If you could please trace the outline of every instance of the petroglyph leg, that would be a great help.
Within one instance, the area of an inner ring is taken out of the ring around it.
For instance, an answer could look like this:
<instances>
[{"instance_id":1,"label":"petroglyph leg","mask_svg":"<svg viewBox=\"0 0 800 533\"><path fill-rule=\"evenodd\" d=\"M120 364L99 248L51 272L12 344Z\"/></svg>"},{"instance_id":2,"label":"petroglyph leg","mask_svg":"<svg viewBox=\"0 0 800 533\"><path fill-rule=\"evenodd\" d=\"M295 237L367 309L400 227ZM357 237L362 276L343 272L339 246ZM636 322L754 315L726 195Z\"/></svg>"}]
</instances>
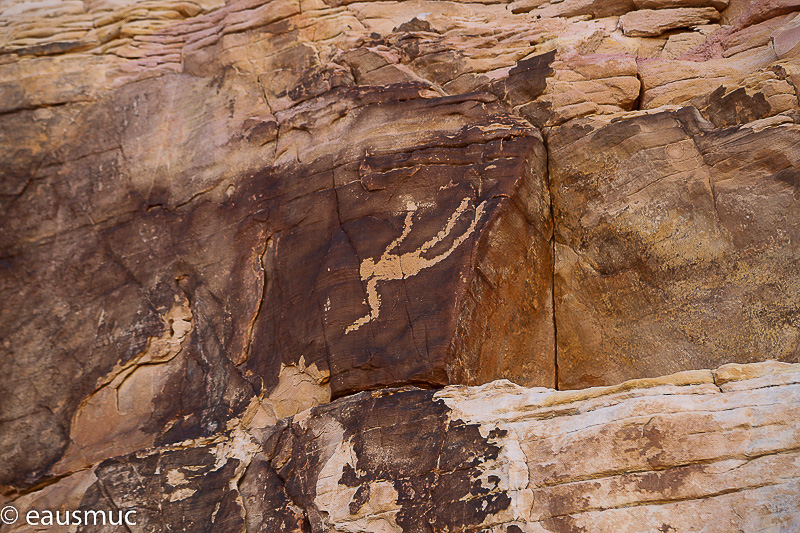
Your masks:
<instances>
[{"instance_id":1,"label":"petroglyph leg","mask_svg":"<svg viewBox=\"0 0 800 533\"><path fill-rule=\"evenodd\" d=\"M377 279L372 276L367 283L367 290L368 304L370 308L370 312L356 321L346 329L346 333L349 333L358 329L365 324L378 317L380 304L380 296L377 291Z\"/></svg>"}]
</instances>

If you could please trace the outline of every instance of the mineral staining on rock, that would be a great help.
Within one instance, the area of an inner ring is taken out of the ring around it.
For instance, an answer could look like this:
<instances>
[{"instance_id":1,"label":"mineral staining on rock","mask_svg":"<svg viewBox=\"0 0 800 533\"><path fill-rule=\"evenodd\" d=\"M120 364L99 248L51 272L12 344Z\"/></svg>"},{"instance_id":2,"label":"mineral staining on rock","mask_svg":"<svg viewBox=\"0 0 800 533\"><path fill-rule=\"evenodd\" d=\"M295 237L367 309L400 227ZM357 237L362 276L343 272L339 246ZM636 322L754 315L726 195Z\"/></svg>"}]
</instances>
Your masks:
<instances>
[{"instance_id":1,"label":"mineral staining on rock","mask_svg":"<svg viewBox=\"0 0 800 533\"><path fill-rule=\"evenodd\" d=\"M4 65L7 92L22 91L26 85L13 74L22 64L41 88L61 95L41 104L7 101L4 159L13 162L5 211L9 231L2 234L10 271L25 286L7 285L9 307L2 326L10 362L3 413L4 484L15 490L36 485L50 475L114 454L119 439L104 434L71 442L72 430L116 411L112 383L120 369L130 369L163 335L163 320L176 298L188 302L193 324L173 358L163 364L137 367L132 379L120 374L129 398L138 398L117 430L137 437L122 446L161 444L214 435L258 398L265 402L281 385L281 369L305 366L329 377L316 401L365 389L408 383L443 385L462 370L457 346L479 346L490 331L486 318L493 313L520 314L530 335L513 334L514 343L474 354L497 365L489 374L529 383L554 384L549 201L544 177L546 158L540 134L487 93L447 96L425 80L398 81L383 85L355 85L344 67L315 74L286 71L302 57L320 66L327 56L313 53L302 36L271 19L282 3L269 3L266 31L238 32L226 46L264 49L261 65L240 66L244 56L215 53L213 63L193 62L195 32L180 21L148 29L147 49L161 40L181 40L187 60L178 73L97 51L96 59L120 65L107 68L87 101L75 101L67 83L49 82L45 74L59 77L60 56L43 56ZM383 301L379 310L360 275L362 260L379 257L400 233L410 204L415 205L413 231L394 249L408 275L387 283L372 280ZM197 25L225 24L258 8L239 5L198 16ZM21 427L41 436L27 448L13 442ZM523 370L504 353L524 345ZM327 21L299 14L292 27ZM505 288L520 278L528 282L511 296ZM347 332L362 316L375 314L372 322ZM483 286L477 266L494 279L492 286ZM45 391L34 385L41 378L50 384ZM487 293L477 306L474 291Z\"/></svg>"},{"instance_id":2,"label":"mineral staining on rock","mask_svg":"<svg viewBox=\"0 0 800 533\"><path fill-rule=\"evenodd\" d=\"M798 164L800 61L797 3L789 0L518 0L508 3L285 0L135 2L6 2L0 10L0 187L2 264L0 450L2 498L24 504L162 507L143 527L230 531L385 530L616 531L628 524L691 531L706 511L720 517L720 529L795 528L796 475L781 441L794 419L789 410L776 410L768 431L747 413L735 435L706 415L663 413L723 412L726 401L763 411L770 398L797 405L787 383L759 390L751 366L740 367L742 390L725 390L731 370L682 374L681 384L629 384L612 392L563 393L496 385L482 389L398 390L406 386L482 385L504 378L526 387L584 388L737 362L800 360ZM502 409L465 414L472 394L482 402L510 402L534 419L504 423ZM696 433L727 440L702 459L668 436ZM654 418L614 427L605 400ZM576 452L600 441L618 443L610 455L602 449L589 461ZM735 445L772 440L763 456ZM728 512L766 501L776 502L742 517ZM605 434L579 413L604 413ZM139 470L152 476L144 485L130 486Z\"/></svg>"},{"instance_id":3,"label":"mineral staining on rock","mask_svg":"<svg viewBox=\"0 0 800 533\"><path fill-rule=\"evenodd\" d=\"M773 362L725 366L713 371L690 371L656 379L637 380L610 387L561 392L543 388L526 389L503 380L477 387L449 386L437 391L408 388L359 393L301 413L267 430L243 431L238 421L212 441L190 441L107 460L86 472L70 475L33 496L22 497L17 503L30 508L76 501L76 493L82 494L76 509L119 509L137 505L141 531L185 530L246 531L437 532L460 531L670 531L793 530L800 527L798 501L800 422L800 366Z\"/></svg>"}]
</instances>

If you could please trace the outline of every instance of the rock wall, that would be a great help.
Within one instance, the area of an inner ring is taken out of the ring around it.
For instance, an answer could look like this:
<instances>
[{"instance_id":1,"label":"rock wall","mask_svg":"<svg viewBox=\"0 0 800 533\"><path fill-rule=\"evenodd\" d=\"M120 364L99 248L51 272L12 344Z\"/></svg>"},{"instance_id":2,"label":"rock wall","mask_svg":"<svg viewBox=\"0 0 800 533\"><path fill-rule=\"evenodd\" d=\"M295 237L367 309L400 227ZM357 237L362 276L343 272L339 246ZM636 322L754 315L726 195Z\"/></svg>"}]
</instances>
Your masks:
<instances>
[{"instance_id":1,"label":"rock wall","mask_svg":"<svg viewBox=\"0 0 800 533\"><path fill-rule=\"evenodd\" d=\"M683 472L674 490L623 455L610 455L563 487L557 472L585 459L566 449L592 449L590 417L521 428L519 438L504 435L499 410L454 417L455 403L515 403L517 411L537 410L541 398L570 398L574 409L594 411L594 399L642 385L625 385L617 392L546 392L490 382L505 378L524 388L581 389L682 372L676 384L645 387L668 404L673 386L696 392L662 408L690 412L695 398L712 412L729 393L718 379L719 372L776 372L780 365L717 368L726 363L800 362L800 7L795 0L567 0L358 2L335 0L57 0L46 2L8 1L0 5L0 290L4 303L0 311L0 501L18 505L160 509L138 530L357 531L506 531L637 530L642 521L675 512L652 529L694 531L705 512L752 509L718 529L797 528L794 504L765 504L797 495L794 472L773 456L717 481L712 458L751 462L749 447L710 451L706 459L689 454L650 469ZM556 457L537 475L492 481L478 473L539 460L538 452ZM786 384L758 392L784 405L770 431L792 426L792 388ZM607 443L669 454L678 441L635 442L608 426ZM752 413L741 420L743 440L759 441ZM542 438L548 450L507 458ZM748 468L767 481L757 490L749 485ZM702 430L721 440L727 425Z\"/></svg>"}]
</instances>

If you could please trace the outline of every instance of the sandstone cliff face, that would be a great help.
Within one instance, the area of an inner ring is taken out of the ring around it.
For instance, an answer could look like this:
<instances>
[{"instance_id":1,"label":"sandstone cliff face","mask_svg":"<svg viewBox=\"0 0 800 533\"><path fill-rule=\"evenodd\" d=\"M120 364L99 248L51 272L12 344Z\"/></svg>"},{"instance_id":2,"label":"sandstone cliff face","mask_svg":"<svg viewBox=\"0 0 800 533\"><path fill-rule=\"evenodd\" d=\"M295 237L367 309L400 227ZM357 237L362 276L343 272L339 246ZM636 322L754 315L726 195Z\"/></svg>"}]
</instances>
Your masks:
<instances>
[{"instance_id":1,"label":"sandstone cliff face","mask_svg":"<svg viewBox=\"0 0 800 533\"><path fill-rule=\"evenodd\" d=\"M79 1L11 2L0 4L0 204L2 211L0 474L3 499L24 506L159 508L141 530L323 531L618 530L695 530L704 513L743 508L755 511L721 521L718 529L797 528L796 476L778 432L758 462L745 444L693 454L678 440L637 441L607 420L607 441L626 449L646 446L642 456L611 455L596 465L574 450L597 448L590 417L508 430L499 410L455 416L452 402L511 402L522 413L548 398L572 398L569 409L595 411L594 397L491 384L477 389L422 390L508 379L521 386L578 389L739 362L800 361L800 5L791 0L587 0L490 2L281 0ZM719 410L730 392L716 378L720 371L683 374L671 385L647 388L663 407L630 407L641 417L672 411ZM795 393L787 383L761 391L758 402L783 403L773 425L794 428ZM524 479L516 471L549 455L558 457ZM681 479L673 483L643 473L666 469ZM674 457L658 465L642 458L651 450ZM723 443L729 425L701 429ZM689 415L677 425L676 434L693 435ZM748 466L728 476L725 461L745 461ZM503 460L539 440L544 448ZM670 405L673 386L691 394ZM557 474L579 461L586 472ZM749 412L740 424L752 426L761 416ZM756 441L759 429L749 428L740 439ZM756 511L757 502L788 501Z\"/></svg>"},{"instance_id":2,"label":"sandstone cliff face","mask_svg":"<svg viewBox=\"0 0 800 533\"><path fill-rule=\"evenodd\" d=\"M800 214L794 177L800 165L798 122L776 122L773 127L715 128L693 107L647 112L618 122L606 119L578 119L550 135L551 169L556 225L556 322L559 326L559 383L571 388L640 376L666 374L687 366L715 367L727 360L750 361L774 357L792 360L798 357L797 310L795 303L800 295L797 247Z\"/></svg>"}]
</instances>

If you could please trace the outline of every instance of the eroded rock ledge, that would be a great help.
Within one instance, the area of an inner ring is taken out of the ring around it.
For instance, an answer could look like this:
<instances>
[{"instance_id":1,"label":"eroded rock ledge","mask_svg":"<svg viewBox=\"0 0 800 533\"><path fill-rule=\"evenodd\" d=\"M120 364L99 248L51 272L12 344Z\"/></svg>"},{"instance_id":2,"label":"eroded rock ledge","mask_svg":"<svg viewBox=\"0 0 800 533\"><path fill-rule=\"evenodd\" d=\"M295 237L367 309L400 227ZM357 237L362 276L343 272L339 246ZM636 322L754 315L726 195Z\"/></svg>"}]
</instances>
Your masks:
<instances>
[{"instance_id":1,"label":"eroded rock ledge","mask_svg":"<svg viewBox=\"0 0 800 533\"><path fill-rule=\"evenodd\" d=\"M138 507L139 531L258 531L262 532L357 531L615 532L624 531L793 531L800 525L800 365L767 362L747 365L730 364L713 371L689 371L661 378L629 381L616 386L561 392L543 388L527 389L502 380L478 387L449 386L435 392L407 387L360 393L300 413L273 426L260 427L247 417L231 421L229 429L210 438L149 449L105 461L89 470L75 473L15 502L20 509L69 507L112 510Z\"/></svg>"}]
</instances>

